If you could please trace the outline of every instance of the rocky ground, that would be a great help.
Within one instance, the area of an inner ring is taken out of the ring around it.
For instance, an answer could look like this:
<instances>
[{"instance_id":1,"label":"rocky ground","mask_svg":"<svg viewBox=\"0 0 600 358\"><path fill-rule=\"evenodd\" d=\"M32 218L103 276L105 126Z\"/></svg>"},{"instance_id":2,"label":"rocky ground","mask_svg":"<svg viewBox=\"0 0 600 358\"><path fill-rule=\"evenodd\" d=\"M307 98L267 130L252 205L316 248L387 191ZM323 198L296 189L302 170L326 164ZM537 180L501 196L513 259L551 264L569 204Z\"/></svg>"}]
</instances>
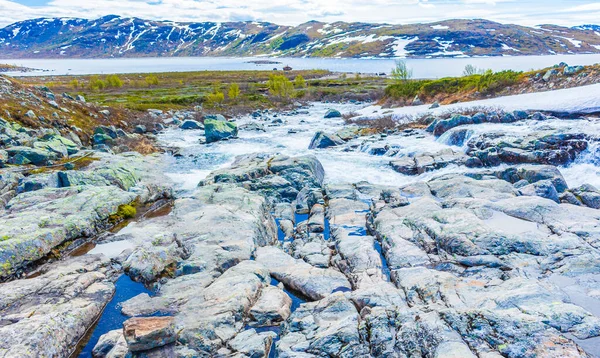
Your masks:
<instances>
[{"instance_id":1,"label":"rocky ground","mask_svg":"<svg viewBox=\"0 0 600 358\"><path fill-rule=\"evenodd\" d=\"M152 112L154 129L96 126L88 143L59 130L26 127L6 117L0 123L1 148L0 191L0 357L66 357L71 355L108 357L600 357L600 191L592 174L597 162L598 124L596 118L561 119L533 112L489 113L431 118L428 127L374 133L344 123L338 110L326 111L330 105L318 104L284 113L262 111L231 121L217 115L198 118L193 112ZM128 151L117 138L154 138L168 153L144 155ZM124 274L147 287L146 292L121 299L119 278ZM101 322L110 313L121 319L109 326ZM336 105L341 111L353 109Z\"/></svg>"}]
</instances>

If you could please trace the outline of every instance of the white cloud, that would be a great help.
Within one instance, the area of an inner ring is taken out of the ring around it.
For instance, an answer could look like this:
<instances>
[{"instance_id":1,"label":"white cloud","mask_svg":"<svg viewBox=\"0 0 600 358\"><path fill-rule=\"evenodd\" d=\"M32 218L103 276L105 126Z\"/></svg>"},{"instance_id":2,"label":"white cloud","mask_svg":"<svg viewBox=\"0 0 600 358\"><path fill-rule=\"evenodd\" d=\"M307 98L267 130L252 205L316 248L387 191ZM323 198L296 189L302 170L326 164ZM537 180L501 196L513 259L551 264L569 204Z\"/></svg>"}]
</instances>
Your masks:
<instances>
[{"instance_id":1,"label":"white cloud","mask_svg":"<svg viewBox=\"0 0 600 358\"><path fill-rule=\"evenodd\" d=\"M592 22L596 22L600 14L600 5L597 1L571 0L567 1L557 0L540 1L534 0L276 0L86 0L50 0L46 6L32 7L19 4L17 0L0 0L0 27L13 22L38 17L77 17L92 18L113 14L151 19L183 21L229 21L252 20L266 21L287 25L294 25L311 20L331 22L336 21L353 21L391 23L396 24L437 21L452 18L482 18L502 22L512 22L527 25L533 25L543 23L554 23L564 25L574 25Z\"/></svg>"}]
</instances>

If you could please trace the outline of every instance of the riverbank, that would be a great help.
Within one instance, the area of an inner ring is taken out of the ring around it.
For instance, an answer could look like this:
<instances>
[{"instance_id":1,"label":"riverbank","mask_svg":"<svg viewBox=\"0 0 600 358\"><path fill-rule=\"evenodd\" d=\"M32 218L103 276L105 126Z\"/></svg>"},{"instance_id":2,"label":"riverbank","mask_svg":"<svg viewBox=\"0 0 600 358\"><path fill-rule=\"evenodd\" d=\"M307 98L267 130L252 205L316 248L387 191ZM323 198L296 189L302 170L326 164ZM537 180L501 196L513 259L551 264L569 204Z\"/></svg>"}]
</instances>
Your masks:
<instances>
[{"instance_id":1,"label":"riverbank","mask_svg":"<svg viewBox=\"0 0 600 358\"><path fill-rule=\"evenodd\" d=\"M31 88L5 80L2 93L14 93L14 106L29 97L28 107L2 108L11 115L0 121L0 311L0 353L8 357L70 355L102 357L147 356L293 356L298 354L364 357L391 355L448 355L464 357L599 356L600 315L598 289L600 203L598 150L600 123L588 110L595 97L594 86L496 99L495 107L478 103L474 110L466 103L431 110L425 105L392 110L357 102L330 103L289 101L287 108L259 109L225 117L215 107L209 112L194 108L136 111L103 107L47 88ZM393 125L375 130L369 124L380 116L388 116ZM146 140L157 149L141 155L133 144ZM398 120L413 113L421 122L406 127ZM144 121L136 122L128 114L144 113ZM572 113L562 116L556 108Z\"/></svg>"}]
</instances>

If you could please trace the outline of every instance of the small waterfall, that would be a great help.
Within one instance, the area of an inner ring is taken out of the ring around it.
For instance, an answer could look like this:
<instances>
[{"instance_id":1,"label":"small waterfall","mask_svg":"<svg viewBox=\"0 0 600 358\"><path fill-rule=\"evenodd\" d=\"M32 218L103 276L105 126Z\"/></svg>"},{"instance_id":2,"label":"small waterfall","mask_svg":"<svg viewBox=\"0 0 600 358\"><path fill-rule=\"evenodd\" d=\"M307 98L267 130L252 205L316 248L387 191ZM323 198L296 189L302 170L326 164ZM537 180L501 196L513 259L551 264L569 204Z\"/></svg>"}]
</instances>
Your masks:
<instances>
[{"instance_id":1,"label":"small waterfall","mask_svg":"<svg viewBox=\"0 0 600 358\"><path fill-rule=\"evenodd\" d=\"M468 128L462 127L458 127L449 130L443 134L436 140L438 143L445 144L449 146L464 147L468 140L475 134L474 130Z\"/></svg>"}]
</instances>

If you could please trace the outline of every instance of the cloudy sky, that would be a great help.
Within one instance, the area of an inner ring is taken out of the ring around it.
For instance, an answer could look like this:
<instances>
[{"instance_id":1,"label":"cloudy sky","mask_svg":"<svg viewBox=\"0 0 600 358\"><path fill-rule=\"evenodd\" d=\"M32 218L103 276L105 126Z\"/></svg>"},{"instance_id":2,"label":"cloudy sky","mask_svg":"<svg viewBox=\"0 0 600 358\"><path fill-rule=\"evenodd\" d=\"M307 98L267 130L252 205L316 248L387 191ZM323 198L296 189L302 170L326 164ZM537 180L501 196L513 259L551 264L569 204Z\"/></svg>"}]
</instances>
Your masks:
<instances>
[{"instance_id":1,"label":"cloudy sky","mask_svg":"<svg viewBox=\"0 0 600 358\"><path fill-rule=\"evenodd\" d=\"M0 27L25 19L41 17L75 17L92 18L110 14L154 19L182 21L266 21L287 25L295 25L309 20L330 21L357 21L399 24L417 22L430 22L453 18L484 18L505 23L516 23L526 25L533 25L551 23L562 25L576 25L600 22L600 1L576 0L0 0Z\"/></svg>"}]
</instances>

